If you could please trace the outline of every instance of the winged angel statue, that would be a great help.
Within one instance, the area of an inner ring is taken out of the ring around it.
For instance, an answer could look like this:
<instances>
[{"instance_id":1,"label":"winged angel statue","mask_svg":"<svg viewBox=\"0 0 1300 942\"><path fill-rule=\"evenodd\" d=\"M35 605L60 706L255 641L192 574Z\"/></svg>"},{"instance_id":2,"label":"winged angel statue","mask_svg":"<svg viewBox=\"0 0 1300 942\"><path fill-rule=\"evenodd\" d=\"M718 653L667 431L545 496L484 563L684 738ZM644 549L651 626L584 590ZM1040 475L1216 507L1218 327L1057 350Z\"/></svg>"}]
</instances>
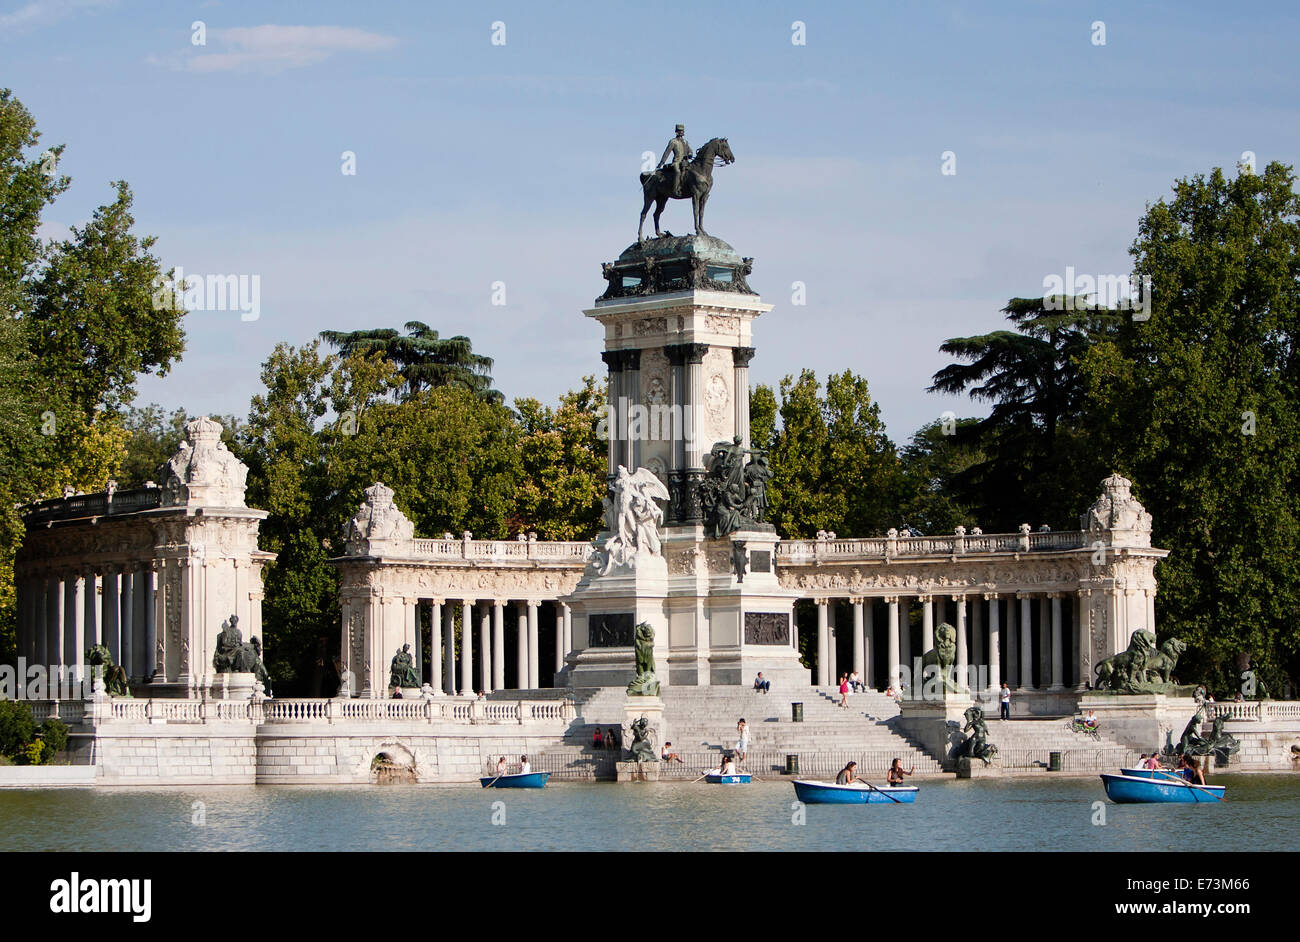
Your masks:
<instances>
[{"instance_id":1,"label":"winged angel statue","mask_svg":"<svg viewBox=\"0 0 1300 942\"><path fill-rule=\"evenodd\" d=\"M665 486L653 472L643 467L631 473L621 464L611 485L611 496L606 499L606 523L611 535L604 545L605 557L601 575L605 575L615 566L634 565L635 557L642 554L657 556L662 553L658 529L664 518L663 509L654 501L670 499Z\"/></svg>"}]
</instances>

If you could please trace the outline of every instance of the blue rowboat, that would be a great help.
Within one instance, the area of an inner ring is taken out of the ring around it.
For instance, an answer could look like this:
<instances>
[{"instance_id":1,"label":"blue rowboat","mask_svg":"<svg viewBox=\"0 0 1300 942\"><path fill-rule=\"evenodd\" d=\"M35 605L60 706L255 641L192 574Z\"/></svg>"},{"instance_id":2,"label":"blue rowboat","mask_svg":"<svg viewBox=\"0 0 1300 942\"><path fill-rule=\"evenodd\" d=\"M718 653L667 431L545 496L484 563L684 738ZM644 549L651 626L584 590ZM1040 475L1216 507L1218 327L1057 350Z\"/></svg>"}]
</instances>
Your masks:
<instances>
[{"instance_id":1,"label":"blue rowboat","mask_svg":"<svg viewBox=\"0 0 1300 942\"><path fill-rule=\"evenodd\" d=\"M551 772L531 772L529 773L518 773L499 776L488 776L480 777L481 787L506 788L544 788Z\"/></svg>"},{"instance_id":2,"label":"blue rowboat","mask_svg":"<svg viewBox=\"0 0 1300 942\"><path fill-rule=\"evenodd\" d=\"M1103 773L1101 777L1108 798L1116 803L1217 803L1223 800L1226 787L1193 785L1184 781L1177 781L1171 778L1151 778Z\"/></svg>"},{"instance_id":3,"label":"blue rowboat","mask_svg":"<svg viewBox=\"0 0 1300 942\"><path fill-rule=\"evenodd\" d=\"M705 779L708 784L747 784L751 782L751 775L748 773L737 773L725 775L716 772L706 773Z\"/></svg>"},{"instance_id":4,"label":"blue rowboat","mask_svg":"<svg viewBox=\"0 0 1300 942\"><path fill-rule=\"evenodd\" d=\"M1180 771L1164 769L1157 770L1121 768L1120 774L1131 777L1147 778L1156 780L1171 781L1170 775L1183 777L1185 779L1190 780L1186 774Z\"/></svg>"},{"instance_id":5,"label":"blue rowboat","mask_svg":"<svg viewBox=\"0 0 1300 942\"><path fill-rule=\"evenodd\" d=\"M861 782L845 785L798 780L793 780L798 799L805 803L865 804L878 803L885 804L914 803L919 789L915 786L872 786Z\"/></svg>"}]
</instances>

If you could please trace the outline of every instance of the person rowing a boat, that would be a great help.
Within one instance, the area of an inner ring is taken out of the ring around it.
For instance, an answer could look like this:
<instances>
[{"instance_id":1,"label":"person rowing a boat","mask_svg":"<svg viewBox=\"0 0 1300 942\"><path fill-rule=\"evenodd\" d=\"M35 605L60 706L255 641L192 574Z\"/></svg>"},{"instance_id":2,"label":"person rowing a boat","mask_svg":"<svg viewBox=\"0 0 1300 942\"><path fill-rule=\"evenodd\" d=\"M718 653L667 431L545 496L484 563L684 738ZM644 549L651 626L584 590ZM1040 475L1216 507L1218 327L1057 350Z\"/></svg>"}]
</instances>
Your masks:
<instances>
[{"instance_id":1,"label":"person rowing a boat","mask_svg":"<svg viewBox=\"0 0 1300 942\"><path fill-rule=\"evenodd\" d=\"M729 754L724 757L718 774L723 776L736 775L736 766L732 756Z\"/></svg>"},{"instance_id":2,"label":"person rowing a boat","mask_svg":"<svg viewBox=\"0 0 1300 942\"><path fill-rule=\"evenodd\" d=\"M840 785L849 785L859 781L856 775L857 762L853 761L849 761L845 767L838 773L835 784Z\"/></svg>"},{"instance_id":3,"label":"person rowing a boat","mask_svg":"<svg viewBox=\"0 0 1300 942\"><path fill-rule=\"evenodd\" d=\"M1204 776L1201 770L1197 764L1191 762L1186 754L1182 754L1179 761L1178 770L1187 780L1193 784L1198 784L1203 786L1206 784Z\"/></svg>"},{"instance_id":4,"label":"person rowing a boat","mask_svg":"<svg viewBox=\"0 0 1300 942\"><path fill-rule=\"evenodd\" d=\"M888 773L887 781L890 786L903 784L904 776L911 776L914 772L914 765L910 770L904 771L901 767L901 760L898 758L894 758Z\"/></svg>"},{"instance_id":5,"label":"person rowing a boat","mask_svg":"<svg viewBox=\"0 0 1300 942\"><path fill-rule=\"evenodd\" d=\"M502 755L499 759L496 768L496 775L499 777L504 776L507 772L507 761L505 755Z\"/></svg>"},{"instance_id":6,"label":"person rowing a boat","mask_svg":"<svg viewBox=\"0 0 1300 942\"><path fill-rule=\"evenodd\" d=\"M530 764L526 755L520 755L520 774L531 774L531 769Z\"/></svg>"}]
</instances>

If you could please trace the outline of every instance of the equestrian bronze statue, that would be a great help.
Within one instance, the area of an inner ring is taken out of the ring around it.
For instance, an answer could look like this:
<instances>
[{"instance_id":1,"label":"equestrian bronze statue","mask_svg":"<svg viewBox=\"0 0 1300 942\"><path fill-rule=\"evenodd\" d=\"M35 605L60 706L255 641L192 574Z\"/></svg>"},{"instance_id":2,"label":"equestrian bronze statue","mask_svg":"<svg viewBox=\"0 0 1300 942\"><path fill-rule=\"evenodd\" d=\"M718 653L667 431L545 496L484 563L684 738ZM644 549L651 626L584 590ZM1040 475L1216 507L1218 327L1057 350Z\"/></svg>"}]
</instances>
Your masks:
<instances>
[{"instance_id":1,"label":"equestrian bronze statue","mask_svg":"<svg viewBox=\"0 0 1300 942\"><path fill-rule=\"evenodd\" d=\"M645 217L652 203L657 204L653 217L656 237L662 236L659 220L665 205L669 199L691 199L696 235L706 235L703 225L704 210L713 184L712 172L715 165L722 166L735 162L726 138L715 138L709 141L688 160L691 150L683 135L683 130L679 124L677 135L669 144L659 168L652 172L643 172L640 176L644 199L638 230L638 242L642 241L642 233Z\"/></svg>"}]
</instances>

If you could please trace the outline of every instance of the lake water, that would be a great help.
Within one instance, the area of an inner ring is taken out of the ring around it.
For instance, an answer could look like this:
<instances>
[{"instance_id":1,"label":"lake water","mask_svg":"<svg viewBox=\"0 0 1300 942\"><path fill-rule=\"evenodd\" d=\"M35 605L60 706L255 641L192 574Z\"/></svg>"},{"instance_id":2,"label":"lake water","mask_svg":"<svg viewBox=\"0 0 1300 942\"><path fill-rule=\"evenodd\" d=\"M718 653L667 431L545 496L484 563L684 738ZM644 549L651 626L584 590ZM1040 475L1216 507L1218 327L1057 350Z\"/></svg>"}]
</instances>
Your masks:
<instances>
[{"instance_id":1,"label":"lake water","mask_svg":"<svg viewBox=\"0 0 1300 942\"><path fill-rule=\"evenodd\" d=\"M1214 776L1213 783L1228 785L1228 801L1202 805L1114 805L1106 800L1098 777L922 782L916 805L797 806L791 783L778 779L742 786L670 783L624 785L554 782L543 791L485 790L475 786L282 786L24 791L0 790L0 850L309 851L586 851L648 850L908 851L1293 851L1300 822L1300 774ZM1105 824L1093 823L1103 811Z\"/></svg>"}]
</instances>

